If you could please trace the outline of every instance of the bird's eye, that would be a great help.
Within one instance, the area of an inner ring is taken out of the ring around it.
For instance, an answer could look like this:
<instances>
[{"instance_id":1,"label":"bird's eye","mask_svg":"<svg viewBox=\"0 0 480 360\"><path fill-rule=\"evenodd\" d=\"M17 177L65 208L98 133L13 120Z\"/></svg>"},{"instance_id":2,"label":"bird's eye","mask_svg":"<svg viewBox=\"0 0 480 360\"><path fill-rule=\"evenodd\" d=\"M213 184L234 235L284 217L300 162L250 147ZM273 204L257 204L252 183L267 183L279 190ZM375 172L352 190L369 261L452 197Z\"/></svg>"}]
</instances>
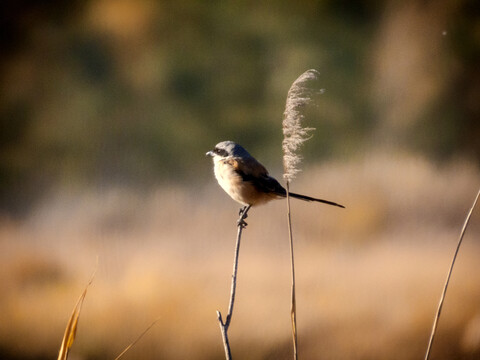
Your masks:
<instances>
[{"instance_id":1,"label":"bird's eye","mask_svg":"<svg viewBox=\"0 0 480 360\"><path fill-rule=\"evenodd\" d=\"M218 155L221 156L222 156L226 157L228 154L226 150L225 149L215 148L214 148L213 152Z\"/></svg>"}]
</instances>

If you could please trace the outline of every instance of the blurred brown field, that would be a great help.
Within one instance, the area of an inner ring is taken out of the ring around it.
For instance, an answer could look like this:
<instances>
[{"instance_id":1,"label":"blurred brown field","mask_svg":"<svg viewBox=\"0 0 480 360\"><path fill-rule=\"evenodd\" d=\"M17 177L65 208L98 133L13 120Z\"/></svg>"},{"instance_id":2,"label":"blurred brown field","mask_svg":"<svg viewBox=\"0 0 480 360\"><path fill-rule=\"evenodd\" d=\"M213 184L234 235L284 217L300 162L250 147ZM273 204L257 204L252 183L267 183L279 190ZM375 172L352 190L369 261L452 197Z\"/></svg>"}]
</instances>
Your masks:
<instances>
[{"instance_id":1,"label":"blurred brown field","mask_svg":"<svg viewBox=\"0 0 480 360\"><path fill-rule=\"evenodd\" d=\"M316 128L313 139L301 150L306 162L290 190L343 203L347 209L297 202L293 203L300 359L423 359L444 281L464 219L478 189L480 150L479 8L475 0L417 1L313 1L287 2L107 0L41 1L3 0L0 6L0 196L0 360L55 359L71 311L98 263L98 271L86 297L70 360L113 359L158 317L159 321L127 354L124 359L224 359L223 348L215 310L227 311L238 207L216 184L205 152L222 139L241 143L280 180L281 119L289 86L302 72L314 68L321 73L317 89L322 93L305 112L305 126ZM290 262L285 203L278 201L251 211L241 247L236 304L229 333L234 359L291 359L292 351L290 328ZM476 209L457 260L430 359L480 359L480 213Z\"/></svg>"},{"instance_id":2,"label":"blurred brown field","mask_svg":"<svg viewBox=\"0 0 480 360\"><path fill-rule=\"evenodd\" d=\"M161 319L124 358L129 359L223 359L223 350L215 310L227 311L238 206L217 187L212 175L210 183L193 188L171 185L143 193L114 187L100 192L66 192L53 194L22 220L2 219L0 227L0 357L5 360L54 358L58 351L65 326L72 309L95 267L98 255L98 271L85 301L70 359L114 358L156 318ZM347 206L345 210L310 203L294 202L293 225L296 257L299 354L303 359L418 359L423 357L444 280L464 219L477 191L480 170L471 162L456 160L440 166L418 157L385 153L367 155L361 158L307 166L292 186L292 190L337 201ZM241 245L236 304L229 333L233 356L240 359L291 359L289 248L286 227L285 202L278 201L251 211ZM478 359L480 355L480 212L474 213L456 264L433 348L433 359Z\"/></svg>"}]
</instances>

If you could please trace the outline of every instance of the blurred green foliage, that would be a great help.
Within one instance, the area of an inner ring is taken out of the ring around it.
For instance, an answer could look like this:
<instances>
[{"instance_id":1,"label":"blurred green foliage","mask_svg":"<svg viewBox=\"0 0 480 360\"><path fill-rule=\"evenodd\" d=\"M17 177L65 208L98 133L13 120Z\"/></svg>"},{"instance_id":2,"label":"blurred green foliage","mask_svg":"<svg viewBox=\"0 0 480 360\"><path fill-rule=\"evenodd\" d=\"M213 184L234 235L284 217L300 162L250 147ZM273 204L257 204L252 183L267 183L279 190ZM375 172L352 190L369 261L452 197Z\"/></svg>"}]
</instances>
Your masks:
<instances>
[{"instance_id":1,"label":"blurred green foliage","mask_svg":"<svg viewBox=\"0 0 480 360\"><path fill-rule=\"evenodd\" d=\"M327 90L308 111L308 125L318 129L306 148L305 159L312 161L335 156L346 157L366 148L375 148L378 138L443 158L464 151L480 156L478 113L479 75L478 8L473 1L447 1L447 5L433 5L432 23L447 26L449 34L438 53L449 79L435 84L438 92L400 134L387 125L387 135L376 130L383 127L383 113L376 104L379 94L374 91L379 63L378 45L391 15L398 11L387 1L302 1L298 2L210 1L101 0L97 1L9 1L2 1L0 26L2 31L0 67L1 84L0 113L0 208L9 211L28 208L31 201L46 190L62 186L99 186L117 184L148 186L164 181L185 181L206 176L212 169L203 154L218 142L229 139L240 142L262 161L274 167L281 166L281 123L285 98L290 85L305 69L314 68L321 72L320 87ZM387 41L396 42L395 33Z\"/></svg>"}]
</instances>

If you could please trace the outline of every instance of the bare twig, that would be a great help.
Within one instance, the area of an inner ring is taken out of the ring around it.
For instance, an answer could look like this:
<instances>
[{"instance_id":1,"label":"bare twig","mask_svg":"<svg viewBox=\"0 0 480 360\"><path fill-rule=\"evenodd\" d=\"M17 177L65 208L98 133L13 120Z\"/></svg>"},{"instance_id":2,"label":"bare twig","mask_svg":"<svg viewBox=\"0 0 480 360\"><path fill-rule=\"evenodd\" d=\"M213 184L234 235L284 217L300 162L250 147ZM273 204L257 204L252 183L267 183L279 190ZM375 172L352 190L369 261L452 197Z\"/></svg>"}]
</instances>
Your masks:
<instances>
[{"instance_id":1,"label":"bare twig","mask_svg":"<svg viewBox=\"0 0 480 360\"><path fill-rule=\"evenodd\" d=\"M296 315L296 303L295 280L294 253L293 246L293 240L291 220L290 202L289 187L289 182L287 179L286 183L287 203L287 207L288 227L290 244L291 266L291 279L292 283L291 290L291 313L292 331L293 345L294 359L296 360L298 359L297 344L297 338Z\"/></svg>"},{"instance_id":2,"label":"bare twig","mask_svg":"<svg viewBox=\"0 0 480 360\"><path fill-rule=\"evenodd\" d=\"M236 282L238 266L238 261L239 251L241 239L241 235L243 230L248 224L244 221L251 206L246 206L241 209L237 223L237 228L238 226L236 245L234 255L233 269L232 278L230 298L229 302L228 311L227 315L224 323L222 317L221 312L217 309L217 316L222 336L224 347L225 352L225 356L227 360L231 360L232 359L229 341L228 336L228 330L232 317L235 298L236 290Z\"/></svg>"},{"instance_id":3,"label":"bare twig","mask_svg":"<svg viewBox=\"0 0 480 360\"><path fill-rule=\"evenodd\" d=\"M466 218L462 229L460 235L456 249L448 272L436 314L433 325L430 337L428 346L425 357L425 360L428 360L429 358L432 346L438 323L443 305L446 293L455 262L458 253L465 233L467 227L472 214L478 200L480 193L480 189L477 194L473 204Z\"/></svg>"}]
</instances>

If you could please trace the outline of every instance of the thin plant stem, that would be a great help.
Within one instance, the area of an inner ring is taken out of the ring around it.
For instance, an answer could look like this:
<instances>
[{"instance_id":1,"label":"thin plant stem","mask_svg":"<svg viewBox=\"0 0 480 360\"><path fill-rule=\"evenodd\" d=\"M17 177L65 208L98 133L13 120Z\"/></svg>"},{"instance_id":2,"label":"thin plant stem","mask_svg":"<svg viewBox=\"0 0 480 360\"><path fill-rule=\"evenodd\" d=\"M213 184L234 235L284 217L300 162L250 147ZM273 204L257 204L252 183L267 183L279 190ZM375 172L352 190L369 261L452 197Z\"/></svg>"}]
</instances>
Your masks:
<instances>
[{"instance_id":1,"label":"thin plant stem","mask_svg":"<svg viewBox=\"0 0 480 360\"><path fill-rule=\"evenodd\" d=\"M287 179L286 184L286 190L288 226L290 246L291 266L291 280L292 284L291 289L291 313L292 331L293 347L294 359L296 360L298 359L297 344L297 338L296 315L296 302L295 279L294 252L293 245L293 237L291 221L290 199L289 190L289 182Z\"/></svg>"},{"instance_id":2,"label":"thin plant stem","mask_svg":"<svg viewBox=\"0 0 480 360\"><path fill-rule=\"evenodd\" d=\"M236 284L238 265L238 260L242 231L248 224L244 221L251 206L249 205L241 209L237 223L237 236L234 257L232 279L230 297L227 315L224 322L222 318L221 312L217 309L217 317L218 319L223 341L226 360L230 360L232 359L228 335L228 330L231 320L233 312L235 298L236 292Z\"/></svg>"},{"instance_id":3,"label":"thin plant stem","mask_svg":"<svg viewBox=\"0 0 480 360\"><path fill-rule=\"evenodd\" d=\"M460 235L456 249L449 269L443 289L434 321L426 353L425 360L428 360L430 355L431 350L436 332L446 293L455 262L467 227L474 209L477 203L480 193L480 189L477 194L473 204L466 218L462 229Z\"/></svg>"},{"instance_id":4,"label":"thin plant stem","mask_svg":"<svg viewBox=\"0 0 480 360\"><path fill-rule=\"evenodd\" d=\"M116 360L118 360L123 357L124 354L126 353L147 333L160 319L158 318L147 327L137 338L120 353L115 359Z\"/></svg>"}]
</instances>

